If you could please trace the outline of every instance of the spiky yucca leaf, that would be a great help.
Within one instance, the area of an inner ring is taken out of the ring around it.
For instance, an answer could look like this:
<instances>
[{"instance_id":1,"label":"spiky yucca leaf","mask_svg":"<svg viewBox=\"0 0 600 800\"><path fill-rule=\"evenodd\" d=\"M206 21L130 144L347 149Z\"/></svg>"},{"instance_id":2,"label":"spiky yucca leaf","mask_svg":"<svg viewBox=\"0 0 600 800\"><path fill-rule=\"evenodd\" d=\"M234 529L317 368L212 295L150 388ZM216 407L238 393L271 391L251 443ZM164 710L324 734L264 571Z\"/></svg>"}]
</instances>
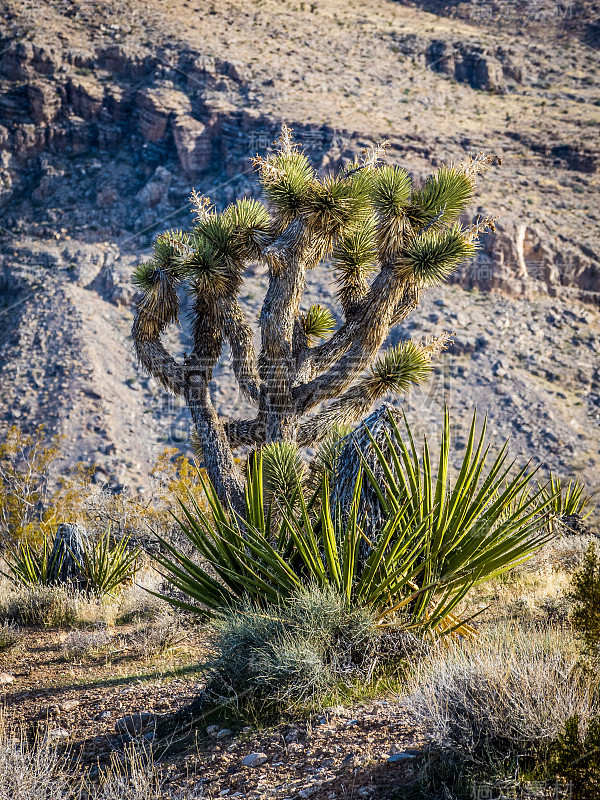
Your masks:
<instances>
[{"instance_id":1,"label":"spiky yucca leaf","mask_svg":"<svg viewBox=\"0 0 600 800\"><path fill-rule=\"evenodd\" d=\"M269 504L274 503L284 506L288 504L293 506L302 490L305 482L306 472L303 460L297 446L293 443L281 441L269 444L264 446L261 451L265 499Z\"/></svg>"},{"instance_id":2,"label":"spiky yucca leaf","mask_svg":"<svg viewBox=\"0 0 600 800\"><path fill-rule=\"evenodd\" d=\"M266 159L257 159L256 163L260 173L261 181L267 197L276 212L280 226L284 227L296 217L305 203L310 192L314 178L314 170L305 154L295 150L288 152L283 152Z\"/></svg>"},{"instance_id":3,"label":"spiky yucca leaf","mask_svg":"<svg viewBox=\"0 0 600 800\"><path fill-rule=\"evenodd\" d=\"M232 288L234 276L230 265L219 250L203 236L193 235L191 242L191 253L180 261L181 270L190 281L190 288L193 293L211 293L217 296L225 293Z\"/></svg>"},{"instance_id":4,"label":"spiky yucca leaf","mask_svg":"<svg viewBox=\"0 0 600 800\"><path fill-rule=\"evenodd\" d=\"M376 266L377 250L377 239L374 215L370 214L366 217L363 222L347 235L337 241L333 251L333 264L336 275L336 282L338 286L337 294L346 315L354 310L356 304L362 300L368 290L368 277L374 270Z\"/></svg>"},{"instance_id":5,"label":"spiky yucca leaf","mask_svg":"<svg viewBox=\"0 0 600 800\"><path fill-rule=\"evenodd\" d=\"M333 252L333 259L334 267L338 273L340 281L351 280L357 276L363 276L369 274L375 267L375 262L377 254L375 218L369 214L357 227L337 242Z\"/></svg>"},{"instance_id":6,"label":"spiky yucca leaf","mask_svg":"<svg viewBox=\"0 0 600 800\"><path fill-rule=\"evenodd\" d=\"M322 237L328 245L332 245L337 237L350 233L362 222L370 211L367 187L358 178L352 179L327 176L322 180L313 182L311 189L303 209L314 236Z\"/></svg>"},{"instance_id":7,"label":"spiky yucca leaf","mask_svg":"<svg viewBox=\"0 0 600 800\"><path fill-rule=\"evenodd\" d=\"M153 289L160 277L160 271L155 262L153 261L147 261L139 264L135 267L132 276L132 282L137 288L145 292Z\"/></svg>"},{"instance_id":8,"label":"spiky yucca leaf","mask_svg":"<svg viewBox=\"0 0 600 800\"><path fill-rule=\"evenodd\" d=\"M329 433L321 440L318 450L309 465L309 470L308 485L314 490L316 490L326 475L329 480L333 476L339 455L344 445L343 441L346 436L351 433L353 429L352 425L347 425L333 424L330 429Z\"/></svg>"},{"instance_id":9,"label":"spiky yucca leaf","mask_svg":"<svg viewBox=\"0 0 600 800\"><path fill-rule=\"evenodd\" d=\"M235 223L233 214L226 212L222 214L211 214L197 224L194 231L194 242L203 239L209 243L219 255L229 263L240 261L243 256L243 250L240 242L235 232Z\"/></svg>"},{"instance_id":10,"label":"spiky yucca leaf","mask_svg":"<svg viewBox=\"0 0 600 800\"><path fill-rule=\"evenodd\" d=\"M227 208L223 216L230 217L233 223L235 240L242 246L245 258L258 258L267 239L271 224L269 213L261 202L252 198L243 198Z\"/></svg>"},{"instance_id":11,"label":"spiky yucca leaf","mask_svg":"<svg viewBox=\"0 0 600 800\"><path fill-rule=\"evenodd\" d=\"M188 234L180 230L169 230L157 236L153 244L154 256L154 261L159 267L176 272L178 264L179 257L186 252L189 244L189 238Z\"/></svg>"},{"instance_id":12,"label":"spiky yucca leaf","mask_svg":"<svg viewBox=\"0 0 600 800\"><path fill-rule=\"evenodd\" d=\"M4 559L9 572L4 572L0 570L0 574L9 579L13 584L32 588L38 586L50 586L55 579L55 575L60 571L65 552L57 549L55 555L51 558L53 547L47 536L44 536L41 546L36 546L28 540L21 541L13 547L8 547Z\"/></svg>"},{"instance_id":13,"label":"spiky yucca leaf","mask_svg":"<svg viewBox=\"0 0 600 800\"><path fill-rule=\"evenodd\" d=\"M86 592L100 598L107 596L112 596L124 586L132 581L139 568L139 559L141 552L138 548L128 550L129 536L111 545L110 536L110 530L107 530L96 543L84 547L82 562L76 561L86 582Z\"/></svg>"},{"instance_id":14,"label":"spiky yucca leaf","mask_svg":"<svg viewBox=\"0 0 600 800\"><path fill-rule=\"evenodd\" d=\"M431 286L441 282L451 274L461 261L471 258L475 255L478 246L468 238L460 225L456 224L448 229L440 231L432 229L421 235L412 238L403 250L401 263L406 262L409 266L416 282L422 286Z\"/></svg>"},{"instance_id":15,"label":"spiky yucca leaf","mask_svg":"<svg viewBox=\"0 0 600 800\"><path fill-rule=\"evenodd\" d=\"M417 224L426 225L435 220L439 225L455 221L473 199L475 190L475 182L474 175L458 167L453 166L449 167L444 166L431 176L421 189L413 191L411 198L410 216Z\"/></svg>"},{"instance_id":16,"label":"spiky yucca leaf","mask_svg":"<svg viewBox=\"0 0 600 800\"><path fill-rule=\"evenodd\" d=\"M584 520L590 516L594 509L591 505L592 497L584 493L585 487L579 478L570 480L565 486L559 477L550 472L548 485L538 485L543 497L550 501L550 507L556 521L565 528L569 529L568 518L577 515Z\"/></svg>"},{"instance_id":17,"label":"spiky yucca leaf","mask_svg":"<svg viewBox=\"0 0 600 800\"><path fill-rule=\"evenodd\" d=\"M335 328L336 322L335 318L329 309L319 304L313 304L302 317L301 321L309 346L315 343L318 339L322 339L330 335Z\"/></svg>"},{"instance_id":18,"label":"spiky yucca leaf","mask_svg":"<svg viewBox=\"0 0 600 800\"><path fill-rule=\"evenodd\" d=\"M386 351L371 367L368 374L359 381L360 388L371 398L378 399L387 392L393 392L397 394L406 393L411 387L420 384L429 377L431 372L431 357L426 348L422 348L410 341L406 341Z\"/></svg>"},{"instance_id":19,"label":"spiky yucca leaf","mask_svg":"<svg viewBox=\"0 0 600 800\"><path fill-rule=\"evenodd\" d=\"M376 170L373 177L371 193L374 209L382 216L388 218L396 218L404 215L411 194L411 179L405 169L395 165L385 165Z\"/></svg>"}]
</instances>

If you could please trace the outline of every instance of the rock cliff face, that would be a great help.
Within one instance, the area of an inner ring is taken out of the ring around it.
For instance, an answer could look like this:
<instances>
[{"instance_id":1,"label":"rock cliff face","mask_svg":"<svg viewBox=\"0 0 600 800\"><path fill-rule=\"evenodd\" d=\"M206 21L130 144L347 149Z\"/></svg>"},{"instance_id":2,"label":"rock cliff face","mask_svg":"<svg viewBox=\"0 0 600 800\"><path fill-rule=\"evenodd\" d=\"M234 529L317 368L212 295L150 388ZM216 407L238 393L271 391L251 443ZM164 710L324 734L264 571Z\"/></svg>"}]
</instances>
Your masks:
<instances>
[{"instance_id":1,"label":"rock cliff face","mask_svg":"<svg viewBox=\"0 0 600 800\"><path fill-rule=\"evenodd\" d=\"M172 0L169 11L159 0L129 2L127 20L111 2L42 0L34 6L7 0L0 21L0 428L14 422L29 427L43 420L50 431L66 434L65 462L89 461L114 485L127 482L143 490L152 459L167 443L186 448L189 420L186 413L136 370L128 336L134 292L128 276L160 229L189 226L188 196L193 185L220 206L257 191L249 158L268 149L284 121L292 125L314 164L324 170L335 168L378 139L389 139L389 159L406 167L417 183L436 167L486 148L502 157L503 164L488 174L469 216L498 213L497 235L483 238L479 256L455 275L441 312L430 297L406 335L433 334L438 323L460 334L439 369L451 375L453 397L492 405L499 434L512 432L531 456L538 445L549 449L551 462L565 472L576 462L590 473L597 449L597 309L600 304L599 185L600 146L594 133L600 121L600 96L590 71L600 68L599 52L575 39L546 41L541 35L503 35L501 29L423 13L419 8L378 0L349 5L337 0L295 6L267 0L259 6L245 2ZM226 352L213 389L221 413L242 416L245 409L228 376ZM549 372L553 347L561 351L574 429L559 405ZM325 268L312 274L308 300L336 305ZM543 349L530 310L535 305L559 321ZM416 398L416 415L433 424L441 398L434 383L431 396ZM260 268L251 269L244 301L255 311L265 285ZM502 310L509 303L514 324L510 340L521 354L518 365L503 344ZM170 334L173 352L186 350L184 329ZM521 399L518 414L507 401L512 385ZM569 349L574 337L580 341L582 368ZM544 417L544 402L553 410L554 420ZM462 289L501 293L482 302L487 295ZM528 358L538 350L540 365Z\"/></svg>"}]
</instances>

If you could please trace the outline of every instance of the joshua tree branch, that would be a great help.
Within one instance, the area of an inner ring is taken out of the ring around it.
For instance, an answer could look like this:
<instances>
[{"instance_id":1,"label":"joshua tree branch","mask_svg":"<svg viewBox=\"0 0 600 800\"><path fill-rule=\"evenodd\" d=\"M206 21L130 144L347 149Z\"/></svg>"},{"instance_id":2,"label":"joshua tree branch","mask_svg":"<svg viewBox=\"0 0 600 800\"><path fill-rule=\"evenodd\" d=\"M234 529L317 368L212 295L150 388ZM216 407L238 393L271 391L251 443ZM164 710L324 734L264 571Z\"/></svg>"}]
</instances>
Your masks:
<instances>
[{"instance_id":1,"label":"joshua tree branch","mask_svg":"<svg viewBox=\"0 0 600 800\"><path fill-rule=\"evenodd\" d=\"M299 307L305 284L306 265L301 256L302 245L305 233L304 222L296 218L284 231L279 238L264 250L264 257L269 265L270 281L261 312L260 321L262 344L258 370L266 386L266 399L267 417L266 440L295 439L295 417L291 393L291 379L295 369L293 354L294 328L299 315Z\"/></svg>"},{"instance_id":2,"label":"joshua tree branch","mask_svg":"<svg viewBox=\"0 0 600 800\"><path fill-rule=\"evenodd\" d=\"M407 286L406 278L398 274L393 266L388 266L381 271L373 283L361 308L349 323L345 324L330 340L314 350L321 352L315 358L307 357L313 372L321 372L311 380L294 388L293 393L297 414L303 414L324 400L335 397L348 387L373 360L387 337L397 306L402 305ZM325 371L320 371L340 350L342 355ZM407 300L408 305L412 308L412 302ZM301 371L306 369L304 364Z\"/></svg>"},{"instance_id":3,"label":"joshua tree branch","mask_svg":"<svg viewBox=\"0 0 600 800\"><path fill-rule=\"evenodd\" d=\"M184 380L183 369L167 351L161 341L161 336L166 327L178 317L179 305L175 288L164 278L137 303L132 328L132 337L137 358L141 365L166 388L178 395L183 394Z\"/></svg>"}]
</instances>

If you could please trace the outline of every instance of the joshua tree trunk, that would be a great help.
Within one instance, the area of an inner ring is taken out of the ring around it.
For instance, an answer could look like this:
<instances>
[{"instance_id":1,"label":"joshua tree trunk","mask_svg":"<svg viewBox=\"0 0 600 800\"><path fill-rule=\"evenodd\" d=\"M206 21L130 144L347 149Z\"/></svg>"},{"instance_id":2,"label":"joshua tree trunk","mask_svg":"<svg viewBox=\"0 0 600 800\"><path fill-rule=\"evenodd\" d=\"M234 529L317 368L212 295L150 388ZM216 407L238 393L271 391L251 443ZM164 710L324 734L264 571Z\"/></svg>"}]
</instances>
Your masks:
<instances>
[{"instance_id":1,"label":"joshua tree trunk","mask_svg":"<svg viewBox=\"0 0 600 800\"><path fill-rule=\"evenodd\" d=\"M442 168L419 189L413 188L408 173L396 166L380 166L384 146L376 147L333 177L319 179L285 127L272 156L254 159L270 208L255 200L240 200L219 214L210 209L208 199L191 193L197 221L189 233L171 231L156 238L152 261L139 265L133 279L145 294L137 306L132 332L139 362L169 390L186 398L195 428L195 439L203 464L221 500L240 512L243 506L243 483L234 458L235 449L246 444L254 448L280 440L314 446L337 424L358 422L387 391L402 393L427 378L433 356L446 345L447 337L417 345L408 341L378 356L391 328L417 307L422 289L443 281L463 259L474 256L478 235L493 225L490 218L463 228L456 220L473 198L476 177L492 160L480 155L461 165ZM234 373L242 392L257 405L256 417L246 420L221 420L211 402L209 384L226 340L231 348ZM269 282L260 317L260 353L255 354L252 329L238 300L245 265L260 259L268 265ZM302 310L307 271L329 258L335 277L342 318L338 325L331 312L317 304ZM164 329L180 317L178 293L185 289L193 299L193 351L183 365L177 363L160 342Z\"/></svg>"}]
</instances>

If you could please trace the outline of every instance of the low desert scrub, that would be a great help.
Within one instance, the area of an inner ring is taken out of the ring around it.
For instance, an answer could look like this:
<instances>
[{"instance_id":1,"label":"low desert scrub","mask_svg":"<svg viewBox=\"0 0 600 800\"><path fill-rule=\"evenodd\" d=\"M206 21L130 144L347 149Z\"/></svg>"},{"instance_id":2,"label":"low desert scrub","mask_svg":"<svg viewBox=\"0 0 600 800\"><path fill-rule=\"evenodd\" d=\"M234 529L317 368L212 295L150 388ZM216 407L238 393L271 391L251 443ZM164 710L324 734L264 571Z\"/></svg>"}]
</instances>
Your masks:
<instances>
[{"instance_id":1,"label":"low desert scrub","mask_svg":"<svg viewBox=\"0 0 600 800\"><path fill-rule=\"evenodd\" d=\"M155 620L163 614L168 607L166 603L150 593L146 589L156 590L162 579L152 568L138 573L139 581L126 588L116 597L98 598L85 592L70 590L63 586L16 586L11 581L0 579L0 626L31 626L93 628Z\"/></svg>"},{"instance_id":2,"label":"low desert scrub","mask_svg":"<svg viewBox=\"0 0 600 800\"><path fill-rule=\"evenodd\" d=\"M14 651L20 647L22 642L23 634L22 630L14 622L4 621L0 627L0 652Z\"/></svg>"},{"instance_id":3,"label":"low desert scrub","mask_svg":"<svg viewBox=\"0 0 600 800\"><path fill-rule=\"evenodd\" d=\"M598 688L596 682L577 668L578 650L576 640L569 630L560 628L526 629L515 624L483 633L473 642L441 641L416 668L413 688L406 701L417 723L426 727L432 736L433 746L429 764L429 774L446 777L449 783L477 775L485 777L513 770L517 763L534 765L547 759L550 747L569 719L577 715L584 729L598 711Z\"/></svg>"},{"instance_id":4,"label":"low desert scrub","mask_svg":"<svg viewBox=\"0 0 600 800\"><path fill-rule=\"evenodd\" d=\"M145 750L131 748L122 756L114 755L108 768L102 772L99 783L88 781L79 771L77 763L70 762L67 754L62 754L46 739L38 739L31 745L23 735L10 733L0 719L0 800L165 800L176 797L180 800L186 800L187 794L171 793L158 767L153 763L151 754Z\"/></svg>"},{"instance_id":5,"label":"low desert scrub","mask_svg":"<svg viewBox=\"0 0 600 800\"><path fill-rule=\"evenodd\" d=\"M173 655L181 649L187 641L187 635L181 624L180 620L171 615L162 615L150 624L138 629L133 636L133 647L138 657L149 660L157 656Z\"/></svg>"},{"instance_id":6,"label":"low desert scrub","mask_svg":"<svg viewBox=\"0 0 600 800\"><path fill-rule=\"evenodd\" d=\"M326 696L331 697L339 690L344 695L350 687L360 682L364 688L370 683L376 670L392 663L399 669L408 652L412 653L423 648L422 640L404 632L390 633L375 624L375 614L364 608L349 607L343 596L329 588L319 589L314 587L298 591L288 602L263 609L246 600L228 613L224 613L214 624L211 654L206 665L208 672L208 692L237 703L242 697L255 704L276 707L313 706Z\"/></svg>"},{"instance_id":7,"label":"low desert scrub","mask_svg":"<svg viewBox=\"0 0 600 800\"><path fill-rule=\"evenodd\" d=\"M65 588L40 586L32 588L26 587L3 594L0 600L0 622L15 624L21 626L47 626L51 627L75 624L78 618L79 609L81 599L68 592Z\"/></svg>"},{"instance_id":8,"label":"low desert scrub","mask_svg":"<svg viewBox=\"0 0 600 800\"><path fill-rule=\"evenodd\" d=\"M569 597L575 605L571 616L573 627L583 642L586 654L596 663L600 662L600 558L597 553L595 544L591 542L581 568L573 576Z\"/></svg>"},{"instance_id":9,"label":"low desert scrub","mask_svg":"<svg viewBox=\"0 0 600 800\"><path fill-rule=\"evenodd\" d=\"M110 638L105 631L86 631L76 630L69 633L61 645L61 651L65 659L69 661L77 661L89 656L97 653L110 642Z\"/></svg>"},{"instance_id":10,"label":"low desert scrub","mask_svg":"<svg viewBox=\"0 0 600 800\"><path fill-rule=\"evenodd\" d=\"M43 739L31 747L23 736L11 735L6 729L2 720L0 720L0 800L67 800L71 795L69 782L64 774L65 762L58 754L56 749Z\"/></svg>"}]
</instances>

